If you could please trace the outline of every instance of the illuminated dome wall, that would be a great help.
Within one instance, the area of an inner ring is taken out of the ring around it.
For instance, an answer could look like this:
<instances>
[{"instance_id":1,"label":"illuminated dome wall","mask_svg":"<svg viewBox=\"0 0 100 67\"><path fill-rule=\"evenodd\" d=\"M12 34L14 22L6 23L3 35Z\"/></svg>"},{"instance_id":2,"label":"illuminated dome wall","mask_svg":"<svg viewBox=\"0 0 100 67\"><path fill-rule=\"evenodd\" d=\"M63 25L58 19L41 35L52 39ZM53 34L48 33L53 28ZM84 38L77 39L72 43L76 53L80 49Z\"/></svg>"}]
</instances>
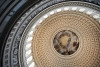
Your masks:
<instances>
[{"instance_id":1,"label":"illuminated dome wall","mask_svg":"<svg viewBox=\"0 0 100 67\"><path fill-rule=\"evenodd\" d=\"M96 8L92 6L89 5L91 4L84 5L84 3L78 2L63 2L65 3L60 3L52 6L44 10L32 20L28 28L28 32L26 32L27 34L24 44L25 46L24 50L26 51L22 52L26 54L22 56L27 58L25 58L26 64L30 67L31 67L35 65L37 67L100 67L100 18L100 12L93 10ZM31 62L31 66L30 64Z\"/></svg>"}]
</instances>

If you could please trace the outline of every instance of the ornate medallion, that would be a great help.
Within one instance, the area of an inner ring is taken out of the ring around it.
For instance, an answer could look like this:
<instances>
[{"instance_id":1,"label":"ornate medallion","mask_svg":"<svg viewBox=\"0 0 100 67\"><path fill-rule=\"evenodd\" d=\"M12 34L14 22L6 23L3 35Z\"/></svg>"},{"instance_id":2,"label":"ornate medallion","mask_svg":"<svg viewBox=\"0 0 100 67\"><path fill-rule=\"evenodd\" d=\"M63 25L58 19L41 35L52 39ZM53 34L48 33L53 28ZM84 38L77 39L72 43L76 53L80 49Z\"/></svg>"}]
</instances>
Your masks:
<instances>
[{"instance_id":1,"label":"ornate medallion","mask_svg":"<svg viewBox=\"0 0 100 67\"><path fill-rule=\"evenodd\" d=\"M63 11L54 14L50 16L46 19L39 25L37 26L35 31L34 33L32 45L32 49L34 54L33 54L37 61L41 65L43 65L43 67L49 67L47 66L58 67L76 66L80 67L81 65L85 66L84 65L89 67L94 63L93 65L95 66L95 64L99 63L99 60L95 60L98 58L94 58L100 54L98 53L100 46L99 48L100 40L100 29L98 25L99 24L95 19L88 15L84 13L73 11ZM88 63L90 64L87 64Z\"/></svg>"}]
</instances>

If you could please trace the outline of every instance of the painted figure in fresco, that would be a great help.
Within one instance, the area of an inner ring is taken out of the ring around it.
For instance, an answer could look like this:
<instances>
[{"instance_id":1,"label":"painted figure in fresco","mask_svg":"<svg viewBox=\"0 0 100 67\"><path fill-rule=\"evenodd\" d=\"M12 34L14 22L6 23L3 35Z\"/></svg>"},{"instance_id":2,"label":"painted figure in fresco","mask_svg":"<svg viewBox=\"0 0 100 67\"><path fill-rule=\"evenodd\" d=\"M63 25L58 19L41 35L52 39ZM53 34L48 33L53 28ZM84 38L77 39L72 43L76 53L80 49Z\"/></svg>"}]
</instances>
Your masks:
<instances>
[{"instance_id":1,"label":"painted figure in fresco","mask_svg":"<svg viewBox=\"0 0 100 67\"><path fill-rule=\"evenodd\" d=\"M63 55L70 55L74 53L74 51L75 53L79 46L79 40L76 34L70 31L68 31L64 30L64 31L59 32L54 39L53 44L54 42L54 47L56 50L58 52Z\"/></svg>"}]
</instances>

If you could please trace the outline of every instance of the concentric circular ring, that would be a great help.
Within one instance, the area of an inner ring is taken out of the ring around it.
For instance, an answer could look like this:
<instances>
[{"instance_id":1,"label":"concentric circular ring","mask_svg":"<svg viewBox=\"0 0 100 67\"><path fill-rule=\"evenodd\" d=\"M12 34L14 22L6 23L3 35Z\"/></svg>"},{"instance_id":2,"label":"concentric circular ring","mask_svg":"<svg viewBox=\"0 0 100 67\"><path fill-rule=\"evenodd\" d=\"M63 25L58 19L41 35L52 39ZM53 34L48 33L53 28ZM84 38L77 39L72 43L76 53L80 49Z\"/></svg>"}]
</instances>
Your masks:
<instances>
[{"instance_id":1,"label":"concentric circular ring","mask_svg":"<svg viewBox=\"0 0 100 67\"><path fill-rule=\"evenodd\" d=\"M26 56L27 64L29 65L30 62L32 62L32 66L34 65L33 60L33 56L34 58L36 63L40 65L37 66L49 67L47 66L58 67L62 67L69 66L74 67L72 66L78 67L85 66L90 67L100 65L99 63L100 59L99 57L100 57L100 25L99 26L100 20L100 14L99 12L89 8L80 6L64 6L52 10L46 13L37 20L31 28L26 37L25 44ZM64 56L60 55L55 51L53 45L53 41L52 43L55 33L66 29L71 29L78 32L75 32L79 34L80 44L81 45L79 49L73 54L69 56ZM54 7L53 5L52 9ZM56 4L55 6L57 6ZM28 55L28 59L27 57Z\"/></svg>"}]
</instances>

